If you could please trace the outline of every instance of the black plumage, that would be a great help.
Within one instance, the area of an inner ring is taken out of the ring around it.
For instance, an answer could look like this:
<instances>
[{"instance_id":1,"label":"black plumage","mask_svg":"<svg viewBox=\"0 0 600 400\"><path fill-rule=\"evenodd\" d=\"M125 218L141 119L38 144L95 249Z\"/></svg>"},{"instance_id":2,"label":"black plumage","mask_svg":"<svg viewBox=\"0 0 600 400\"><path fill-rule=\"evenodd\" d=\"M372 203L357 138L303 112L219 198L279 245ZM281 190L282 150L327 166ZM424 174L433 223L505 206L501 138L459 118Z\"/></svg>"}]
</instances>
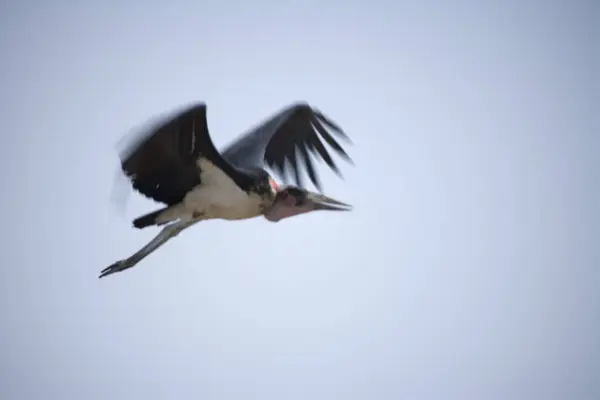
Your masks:
<instances>
[{"instance_id":1,"label":"black plumage","mask_svg":"<svg viewBox=\"0 0 600 400\"><path fill-rule=\"evenodd\" d=\"M170 206L180 203L189 191L201 184L200 171L197 161L199 157L205 157L229 175L240 186L245 188L250 186L250 180L238 171L224 159L214 145L209 133L206 116L206 105L202 103L189 107L167 119L160 120L138 134L121 155L121 166L123 171L130 180L134 189L154 200Z\"/></svg>"},{"instance_id":2,"label":"black plumage","mask_svg":"<svg viewBox=\"0 0 600 400\"><path fill-rule=\"evenodd\" d=\"M348 162L353 162L330 132L344 139L349 140L345 133L331 120L305 103L296 103L281 110L236 139L220 153L212 142L207 123L205 103L196 103L152 124L137 135L120 155L122 170L130 180L134 189L146 196L169 206L180 203L189 191L201 184L201 172L197 160L202 157L206 158L232 178L237 185L247 191L254 182L250 171L262 170L265 165L284 175L289 172L293 173L297 185L302 186L300 173L303 163L312 182L321 191L319 178L310 155L319 155L332 170L341 174L321 139Z\"/></svg>"},{"instance_id":3,"label":"black plumage","mask_svg":"<svg viewBox=\"0 0 600 400\"><path fill-rule=\"evenodd\" d=\"M322 139L339 155L352 164L352 160L330 132L348 141L351 141L339 126L316 109L312 108L307 103L296 103L281 110L277 113L242 135L222 151L223 157L238 166L253 166L262 167L266 165L283 175L293 172L295 184L302 186L300 171L303 163L306 169L311 182L321 191L321 185L311 155L318 155L333 170L341 176L340 172L328 151L323 144ZM296 150L301 155L299 160Z\"/></svg>"}]
</instances>

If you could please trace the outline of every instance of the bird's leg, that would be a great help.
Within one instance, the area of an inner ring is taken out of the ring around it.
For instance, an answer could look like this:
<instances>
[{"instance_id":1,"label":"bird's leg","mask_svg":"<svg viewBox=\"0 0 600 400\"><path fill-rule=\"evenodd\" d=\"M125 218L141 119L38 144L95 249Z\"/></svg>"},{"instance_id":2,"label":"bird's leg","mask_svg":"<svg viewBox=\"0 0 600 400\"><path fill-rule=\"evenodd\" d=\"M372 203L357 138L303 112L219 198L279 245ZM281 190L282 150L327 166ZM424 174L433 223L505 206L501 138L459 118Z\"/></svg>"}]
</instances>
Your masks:
<instances>
[{"instance_id":1,"label":"bird's leg","mask_svg":"<svg viewBox=\"0 0 600 400\"><path fill-rule=\"evenodd\" d=\"M131 268L164 244L170 239L178 235L182 231L201 220L201 217L197 217L189 220L178 221L170 224L163 228L159 234L143 247L134 254L128 258L118 261L101 271L99 278Z\"/></svg>"}]
</instances>

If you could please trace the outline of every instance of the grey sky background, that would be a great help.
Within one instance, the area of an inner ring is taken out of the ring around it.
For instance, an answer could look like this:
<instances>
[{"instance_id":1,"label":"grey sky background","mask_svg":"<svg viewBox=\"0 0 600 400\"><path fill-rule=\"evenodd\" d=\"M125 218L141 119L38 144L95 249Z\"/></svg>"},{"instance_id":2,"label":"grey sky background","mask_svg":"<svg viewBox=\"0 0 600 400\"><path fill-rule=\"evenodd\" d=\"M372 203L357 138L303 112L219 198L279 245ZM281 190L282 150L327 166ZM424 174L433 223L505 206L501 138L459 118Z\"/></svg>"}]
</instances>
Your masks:
<instances>
[{"instance_id":1,"label":"grey sky background","mask_svg":"<svg viewBox=\"0 0 600 400\"><path fill-rule=\"evenodd\" d=\"M0 275L0 399L600 399L600 237L598 157L600 147L598 53L600 17L598 1L506 1L498 2L265 2L50 2L4 1L0 6L0 98L3 234ZM115 144L131 128L154 116L195 100L207 101L210 132L220 146L292 101L307 100L341 125L355 142L348 150L357 167L341 164L345 180L320 166L325 193L356 205L353 214L316 213L273 224L261 219L238 222L211 221L197 225L127 272L98 281L99 270L137 250L158 231L131 229L131 219L157 206L133 194L124 215L110 201L117 164Z\"/></svg>"}]
</instances>

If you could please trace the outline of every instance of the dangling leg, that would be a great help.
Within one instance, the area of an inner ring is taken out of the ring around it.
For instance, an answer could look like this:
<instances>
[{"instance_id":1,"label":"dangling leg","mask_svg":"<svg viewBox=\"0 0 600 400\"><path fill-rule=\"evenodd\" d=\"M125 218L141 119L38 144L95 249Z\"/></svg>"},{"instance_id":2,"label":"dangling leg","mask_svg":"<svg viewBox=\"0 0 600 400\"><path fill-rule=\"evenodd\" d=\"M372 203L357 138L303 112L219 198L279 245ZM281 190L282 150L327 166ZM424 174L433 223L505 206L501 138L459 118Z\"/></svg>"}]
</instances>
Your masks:
<instances>
[{"instance_id":1,"label":"dangling leg","mask_svg":"<svg viewBox=\"0 0 600 400\"><path fill-rule=\"evenodd\" d=\"M134 267L139 262L164 244L170 239L176 236L183 230L200 221L202 217L197 215L195 218L188 220L174 222L163 228L159 234L146 245L137 252L128 258L118 261L101 271L99 278Z\"/></svg>"}]
</instances>

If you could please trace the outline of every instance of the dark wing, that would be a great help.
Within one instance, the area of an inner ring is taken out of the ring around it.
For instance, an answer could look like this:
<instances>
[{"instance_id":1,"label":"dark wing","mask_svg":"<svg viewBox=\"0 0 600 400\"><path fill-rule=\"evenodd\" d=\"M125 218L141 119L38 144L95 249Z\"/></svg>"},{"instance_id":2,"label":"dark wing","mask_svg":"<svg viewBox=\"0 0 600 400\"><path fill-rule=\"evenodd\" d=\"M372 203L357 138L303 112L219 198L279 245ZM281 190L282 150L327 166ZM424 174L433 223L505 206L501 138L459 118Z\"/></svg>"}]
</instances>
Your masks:
<instances>
[{"instance_id":1,"label":"dark wing","mask_svg":"<svg viewBox=\"0 0 600 400\"><path fill-rule=\"evenodd\" d=\"M327 149L325 148L321 139L347 161L352 163L351 159L330 132L349 141L348 136L333 122L317 110L304 103L297 103L285 108L238 138L222 152L223 157L235 166L243 168L250 167L263 167L265 164L285 176L289 172L293 172L296 184L302 187L300 171L302 161L312 183L321 191L320 182L310 155L317 155L326 162L328 166L341 176L340 172Z\"/></svg>"},{"instance_id":2,"label":"dark wing","mask_svg":"<svg viewBox=\"0 0 600 400\"><path fill-rule=\"evenodd\" d=\"M196 161L201 157L205 157L218 167L228 173L233 167L220 157L209 135L206 117L206 106L203 102L186 107L168 117L160 119L138 134L120 154L121 168L132 184L133 188L149 198L167 205L173 205L181 202L187 193L201 183L200 170Z\"/></svg>"}]
</instances>

